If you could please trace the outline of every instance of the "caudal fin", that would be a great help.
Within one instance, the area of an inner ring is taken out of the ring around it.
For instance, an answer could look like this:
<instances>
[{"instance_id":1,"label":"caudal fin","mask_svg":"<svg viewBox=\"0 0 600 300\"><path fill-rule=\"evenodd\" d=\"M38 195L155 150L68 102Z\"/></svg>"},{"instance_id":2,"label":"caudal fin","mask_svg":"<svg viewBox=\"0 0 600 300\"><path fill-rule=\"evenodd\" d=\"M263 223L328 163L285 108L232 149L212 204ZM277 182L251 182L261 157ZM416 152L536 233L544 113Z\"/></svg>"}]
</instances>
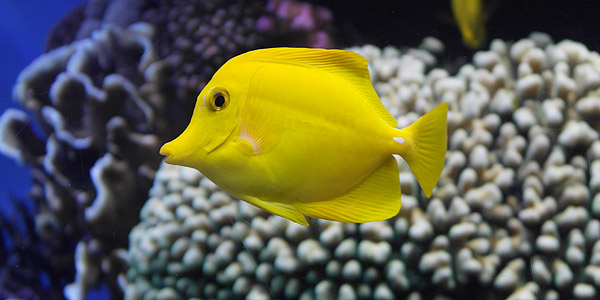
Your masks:
<instances>
[{"instance_id":1,"label":"caudal fin","mask_svg":"<svg viewBox=\"0 0 600 300\"><path fill-rule=\"evenodd\" d=\"M400 130L412 141L412 145L406 148L400 153L409 165L426 196L430 197L433 189L437 183L444 166L445 155L447 147L447 126L446 124L448 104L443 102L431 111L420 118L414 123L408 127Z\"/></svg>"}]
</instances>

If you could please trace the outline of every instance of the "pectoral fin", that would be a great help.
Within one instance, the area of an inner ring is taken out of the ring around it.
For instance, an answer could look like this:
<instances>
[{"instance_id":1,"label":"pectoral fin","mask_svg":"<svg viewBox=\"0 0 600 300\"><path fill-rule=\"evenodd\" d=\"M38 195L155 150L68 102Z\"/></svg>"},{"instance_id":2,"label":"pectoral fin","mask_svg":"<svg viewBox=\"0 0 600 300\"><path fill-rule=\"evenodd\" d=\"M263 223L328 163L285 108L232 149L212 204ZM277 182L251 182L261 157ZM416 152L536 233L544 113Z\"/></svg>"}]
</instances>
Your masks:
<instances>
[{"instance_id":1,"label":"pectoral fin","mask_svg":"<svg viewBox=\"0 0 600 300\"><path fill-rule=\"evenodd\" d=\"M308 216L342 222L351 222L360 223L384 220L395 216L398 212L401 206L401 199L400 201L401 189L399 179L399 174L397 162L392 155L382 165L360 184L348 193L338 198L326 201L303 203L294 203L294 206L302 213Z\"/></svg>"},{"instance_id":2,"label":"pectoral fin","mask_svg":"<svg viewBox=\"0 0 600 300\"><path fill-rule=\"evenodd\" d=\"M239 137L249 143L254 149L254 155L263 154L272 150L278 143L280 139L282 127L277 122L276 116L282 113L279 111L280 107L271 101L267 101L268 88L274 88L269 83L269 73L263 68L259 68L253 76L242 114L242 117Z\"/></svg>"}]
</instances>

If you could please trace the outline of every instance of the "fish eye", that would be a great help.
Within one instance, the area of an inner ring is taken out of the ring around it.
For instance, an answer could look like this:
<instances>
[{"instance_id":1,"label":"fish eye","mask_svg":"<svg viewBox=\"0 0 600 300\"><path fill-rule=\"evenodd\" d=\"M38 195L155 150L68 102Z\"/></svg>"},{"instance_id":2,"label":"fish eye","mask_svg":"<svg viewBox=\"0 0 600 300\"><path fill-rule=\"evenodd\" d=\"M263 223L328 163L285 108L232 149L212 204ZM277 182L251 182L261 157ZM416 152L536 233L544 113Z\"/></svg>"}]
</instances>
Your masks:
<instances>
[{"instance_id":1,"label":"fish eye","mask_svg":"<svg viewBox=\"0 0 600 300\"><path fill-rule=\"evenodd\" d=\"M228 106L229 102L229 95L226 89L219 87L215 87L210 90L205 96L204 101L209 108L214 111L219 111L224 109Z\"/></svg>"}]
</instances>

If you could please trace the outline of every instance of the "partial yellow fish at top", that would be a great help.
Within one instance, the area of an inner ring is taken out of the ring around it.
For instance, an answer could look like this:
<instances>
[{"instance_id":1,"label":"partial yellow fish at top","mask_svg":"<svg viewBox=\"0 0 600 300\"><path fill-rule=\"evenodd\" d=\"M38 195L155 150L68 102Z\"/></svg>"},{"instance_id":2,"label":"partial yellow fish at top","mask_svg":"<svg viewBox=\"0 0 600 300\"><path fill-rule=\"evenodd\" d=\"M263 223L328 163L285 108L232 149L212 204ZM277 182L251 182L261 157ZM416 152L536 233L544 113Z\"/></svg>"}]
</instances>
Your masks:
<instances>
[{"instance_id":1,"label":"partial yellow fish at top","mask_svg":"<svg viewBox=\"0 0 600 300\"><path fill-rule=\"evenodd\" d=\"M475 49L480 48L486 39L486 30L485 23L487 20L487 15L484 11L484 5L483 0L451 0L452 11L463 38L463 43L468 47Z\"/></svg>"},{"instance_id":2,"label":"partial yellow fish at top","mask_svg":"<svg viewBox=\"0 0 600 300\"><path fill-rule=\"evenodd\" d=\"M425 194L429 197L438 180L443 167L447 141L446 119L448 103L443 103L407 128L396 130L397 122L384 108L370 82L366 59L353 51L294 48L273 48L247 52L231 59L220 68L199 95L190 123L181 135L161 148L160 153L167 156L166 162L195 168L233 196L278 215L303 225L308 225L305 216L344 222L367 222L383 220L395 216L401 207L401 192L397 162L392 155L399 154L408 162Z\"/></svg>"}]
</instances>

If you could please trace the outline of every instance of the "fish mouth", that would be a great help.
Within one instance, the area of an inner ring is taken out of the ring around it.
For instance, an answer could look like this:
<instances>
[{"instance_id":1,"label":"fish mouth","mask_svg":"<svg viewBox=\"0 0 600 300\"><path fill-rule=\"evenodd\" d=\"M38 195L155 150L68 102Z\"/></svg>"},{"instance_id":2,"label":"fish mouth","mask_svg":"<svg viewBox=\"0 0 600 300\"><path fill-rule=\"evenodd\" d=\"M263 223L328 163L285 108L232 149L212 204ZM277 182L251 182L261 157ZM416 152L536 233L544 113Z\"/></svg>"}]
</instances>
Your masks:
<instances>
[{"instance_id":1,"label":"fish mouth","mask_svg":"<svg viewBox=\"0 0 600 300\"><path fill-rule=\"evenodd\" d=\"M166 143L161 147L159 151L160 155L166 156L165 161L166 162L172 164L176 163L175 162L175 160L172 154L172 150L169 144L171 143Z\"/></svg>"},{"instance_id":2,"label":"fish mouth","mask_svg":"<svg viewBox=\"0 0 600 300\"><path fill-rule=\"evenodd\" d=\"M167 144L166 144L162 146L159 151L160 155L167 156L167 158L170 154L170 152L167 146Z\"/></svg>"},{"instance_id":3,"label":"fish mouth","mask_svg":"<svg viewBox=\"0 0 600 300\"><path fill-rule=\"evenodd\" d=\"M178 148L178 144L173 145L173 141L165 144L161 147L159 151L160 155L165 156L165 162L170 164L177 165L181 165L185 166L189 165L189 157L194 153L185 153L187 152L182 153L182 149Z\"/></svg>"}]
</instances>

